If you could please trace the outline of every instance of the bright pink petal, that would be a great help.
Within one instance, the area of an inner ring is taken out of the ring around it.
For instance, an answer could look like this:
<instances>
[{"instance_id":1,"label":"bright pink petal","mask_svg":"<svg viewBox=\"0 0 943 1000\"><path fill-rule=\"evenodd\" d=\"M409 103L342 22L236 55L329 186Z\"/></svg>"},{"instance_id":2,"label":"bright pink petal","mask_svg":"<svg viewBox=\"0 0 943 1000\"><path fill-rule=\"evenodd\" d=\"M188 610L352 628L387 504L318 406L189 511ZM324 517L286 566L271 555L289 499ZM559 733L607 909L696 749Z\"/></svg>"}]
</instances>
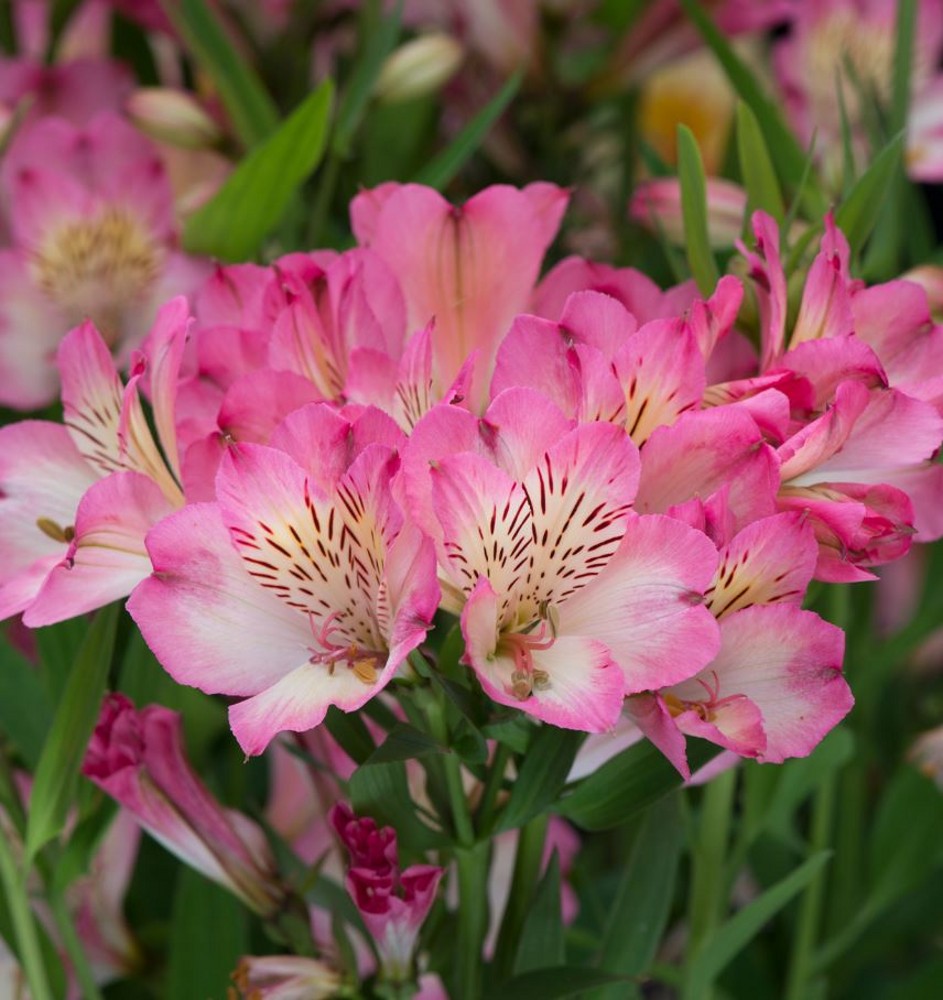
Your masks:
<instances>
[{"instance_id":1,"label":"bright pink petal","mask_svg":"<svg viewBox=\"0 0 943 1000\"><path fill-rule=\"evenodd\" d=\"M669 517L649 516L631 519L621 545L604 570L593 580L559 606L559 632L590 636L604 643L623 672L626 694L655 689L693 675L714 655L719 643L716 621L703 604L703 595L717 564L717 552L710 540L703 534Z\"/></svg>"},{"instance_id":2,"label":"bright pink petal","mask_svg":"<svg viewBox=\"0 0 943 1000\"><path fill-rule=\"evenodd\" d=\"M538 315L559 323L567 300L572 293L587 290L603 293L617 300L639 323L671 314L664 304L665 295L653 280L643 273L633 268L616 268L571 255L549 270L534 293L532 310Z\"/></svg>"},{"instance_id":3,"label":"bright pink petal","mask_svg":"<svg viewBox=\"0 0 943 1000\"><path fill-rule=\"evenodd\" d=\"M787 307L786 279L779 251L779 228L774 219L762 212L755 212L752 219L754 235L757 250L755 254L738 244L750 267L749 273L755 288L760 311L761 335L761 371L768 369L783 352L785 341L785 327Z\"/></svg>"},{"instance_id":4,"label":"bright pink petal","mask_svg":"<svg viewBox=\"0 0 943 1000\"><path fill-rule=\"evenodd\" d=\"M659 749L686 781L691 775L687 759L685 737L659 695L645 692L626 698L625 707L626 714L645 736Z\"/></svg>"}]
</instances>

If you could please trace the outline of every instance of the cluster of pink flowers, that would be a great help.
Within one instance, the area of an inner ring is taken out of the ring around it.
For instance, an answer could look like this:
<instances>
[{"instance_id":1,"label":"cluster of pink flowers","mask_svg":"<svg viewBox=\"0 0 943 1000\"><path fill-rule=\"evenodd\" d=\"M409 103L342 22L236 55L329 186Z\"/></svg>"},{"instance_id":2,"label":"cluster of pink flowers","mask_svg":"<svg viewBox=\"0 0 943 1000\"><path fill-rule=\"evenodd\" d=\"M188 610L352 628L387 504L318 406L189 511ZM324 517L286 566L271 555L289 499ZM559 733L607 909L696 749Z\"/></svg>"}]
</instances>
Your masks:
<instances>
[{"instance_id":1,"label":"cluster of pink flowers","mask_svg":"<svg viewBox=\"0 0 943 1000\"><path fill-rule=\"evenodd\" d=\"M937 381L942 332L931 321L923 289L904 280L869 288L849 277L847 244L830 221L790 329L776 224L758 214L755 249L743 250L761 318L758 350L735 325L745 286L728 275L706 302L687 284L663 292L641 273L568 257L539 279L541 262L566 207L567 193L549 184L489 188L459 208L420 186L390 184L357 196L352 207L355 250L288 255L270 266L218 267L192 296L166 304L121 381L104 334L88 321L64 338L58 353L65 423L26 421L0 430L2 610L35 625L53 623L130 594L129 609L161 663L179 682L235 697L229 722L244 751L257 755L282 731L310 731L333 705L351 712L382 691L426 638L439 608L460 618L467 664L491 699L558 726L602 734L627 716L686 774L685 733L767 762L807 753L850 708L852 698L841 673L843 633L800 606L811 580L853 581L943 530L938 511L941 468L931 460L943 438ZM152 433L141 398L153 407Z\"/></svg>"}]
</instances>

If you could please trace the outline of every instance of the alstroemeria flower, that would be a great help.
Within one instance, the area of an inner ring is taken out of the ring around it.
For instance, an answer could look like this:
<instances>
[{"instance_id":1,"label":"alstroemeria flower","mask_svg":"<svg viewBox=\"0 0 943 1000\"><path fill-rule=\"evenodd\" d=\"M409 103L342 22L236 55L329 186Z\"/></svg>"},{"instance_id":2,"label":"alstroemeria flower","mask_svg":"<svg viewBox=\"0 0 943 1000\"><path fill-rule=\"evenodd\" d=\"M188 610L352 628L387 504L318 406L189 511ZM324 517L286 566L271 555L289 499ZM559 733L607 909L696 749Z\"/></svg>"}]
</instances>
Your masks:
<instances>
[{"instance_id":1,"label":"alstroemeria flower","mask_svg":"<svg viewBox=\"0 0 943 1000\"><path fill-rule=\"evenodd\" d=\"M384 688L411 650L423 640L438 605L433 544L405 519L390 490L404 436L388 416L371 409L349 420L326 404L312 404L291 415L272 436L272 446L235 444L224 457L217 479L217 502L190 505L162 522L148 535L147 544L155 571L132 595L128 607L153 651L176 680L212 692L244 697L229 710L232 729L246 753L259 754L279 731L305 731L319 724L331 704L352 712Z\"/></svg>"},{"instance_id":2,"label":"alstroemeria flower","mask_svg":"<svg viewBox=\"0 0 943 1000\"><path fill-rule=\"evenodd\" d=\"M357 817L346 803L340 802L331 810L331 823L351 856L346 881L347 889L376 945L380 958L382 976L395 982L408 981L412 974L413 958L420 929L433 903L444 868L420 863L404 869L399 868L395 829L391 827L377 828L375 821L368 817Z\"/></svg>"},{"instance_id":3,"label":"alstroemeria flower","mask_svg":"<svg viewBox=\"0 0 943 1000\"><path fill-rule=\"evenodd\" d=\"M184 503L178 475L174 411L178 372L189 320L186 301L179 297L163 307L141 352L136 355L130 380L123 386L106 343L89 322L73 330L60 346L64 425L40 421L25 421L0 429L0 525L0 552L4 557L0 580L0 618L23 611L28 626L47 625L89 611L126 595L151 571L143 537L154 523ZM149 386L157 438L152 434L138 393L142 381Z\"/></svg>"},{"instance_id":4,"label":"alstroemeria flower","mask_svg":"<svg viewBox=\"0 0 943 1000\"><path fill-rule=\"evenodd\" d=\"M246 1000L325 1000L337 996L342 984L342 978L339 972L323 961L298 955L267 955L263 956L246 956L242 958L232 976L235 990L233 997L240 997Z\"/></svg>"},{"instance_id":5,"label":"alstroemeria flower","mask_svg":"<svg viewBox=\"0 0 943 1000\"><path fill-rule=\"evenodd\" d=\"M526 308L539 274L541 260L555 235L568 200L568 193L552 184L536 183L519 190L506 186L493 186L479 193L462 206L453 206L434 190L418 185L389 183L358 195L351 204L351 224L359 243L374 250L396 274L407 305L407 329L411 334L436 320L432 336L434 382L444 391L453 381L472 352L481 352L470 394L474 405L482 405L497 345L515 315Z\"/></svg>"},{"instance_id":6,"label":"alstroemeria flower","mask_svg":"<svg viewBox=\"0 0 943 1000\"><path fill-rule=\"evenodd\" d=\"M44 120L20 133L5 156L0 179L0 193L9 207L13 248L0 251L0 403L27 410L52 402L59 386L54 353L66 330L90 318L122 361L138 346L161 304L176 294L189 294L203 277L208 265L178 252L172 192L159 156L146 138L118 117L107 113L81 129L57 119Z\"/></svg>"},{"instance_id":7,"label":"alstroemeria flower","mask_svg":"<svg viewBox=\"0 0 943 1000\"><path fill-rule=\"evenodd\" d=\"M703 670L682 683L629 699L627 704L630 716L686 778L690 777L685 751L685 735L702 737L742 756L778 763L789 757L806 756L847 713L854 702L841 672L845 636L840 629L799 606L817 565L817 544L810 524L797 514L780 514L753 522L721 549L719 567L708 593L708 607L720 622L721 646L717 655Z\"/></svg>"},{"instance_id":8,"label":"alstroemeria flower","mask_svg":"<svg viewBox=\"0 0 943 1000\"><path fill-rule=\"evenodd\" d=\"M83 763L83 773L136 817L143 827L177 857L237 894L252 909L265 916L276 911L283 899L284 891L280 885L263 831L245 815L222 807L196 775L186 759L179 714L155 704L137 711L129 699L119 693L107 697Z\"/></svg>"},{"instance_id":9,"label":"alstroemeria flower","mask_svg":"<svg viewBox=\"0 0 943 1000\"><path fill-rule=\"evenodd\" d=\"M640 475L637 449L621 429L604 423L572 424L547 398L521 388L498 395L481 421L465 410L437 406L414 430L404 470L405 489L416 517L425 518L437 540L446 607L460 614L467 659L489 697L559 726L593 732L609 729L618 717L625 694L689 677L708 661L717 643L716 624L702 605L703 593L715 566L716 552L703 534L667 517L639 517L630 510Z\"/></svg>"}]
</instances>

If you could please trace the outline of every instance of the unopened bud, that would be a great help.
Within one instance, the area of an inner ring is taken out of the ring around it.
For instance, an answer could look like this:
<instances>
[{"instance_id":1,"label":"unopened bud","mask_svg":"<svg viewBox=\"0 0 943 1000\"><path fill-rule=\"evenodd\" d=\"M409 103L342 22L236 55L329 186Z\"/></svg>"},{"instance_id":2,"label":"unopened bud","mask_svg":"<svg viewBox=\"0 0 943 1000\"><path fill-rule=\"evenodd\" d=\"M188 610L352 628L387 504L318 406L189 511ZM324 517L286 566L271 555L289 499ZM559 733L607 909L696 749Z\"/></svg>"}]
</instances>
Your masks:
<instances>
[{"instance_id":1,"label":"unopened bud","mask_svg":"<svg viewBox=\"0 0 943 1000\"><path fill-rule=\"evenodd\" d=\"M396 103L413 99L436 91L456 72L463 59L463 49L458 41L446 34L435 33L421 36L405 44L391 54L382 67L376 86L377 97L385 103Z\"/></svg>"},{"instance_id":2,"label":"unopened bud","mask_svg":"<svg viewBox=\"0 0 943 1000\"><path fill-rule=\"evenodd\" d=\"M126 110L135 125L154 139L182 148L205 148L213 145L221 139L221 132L217 124L191 95L179 90L157 87L149 87L136 90L127 101Z\"/></svg>"}]
</instances>

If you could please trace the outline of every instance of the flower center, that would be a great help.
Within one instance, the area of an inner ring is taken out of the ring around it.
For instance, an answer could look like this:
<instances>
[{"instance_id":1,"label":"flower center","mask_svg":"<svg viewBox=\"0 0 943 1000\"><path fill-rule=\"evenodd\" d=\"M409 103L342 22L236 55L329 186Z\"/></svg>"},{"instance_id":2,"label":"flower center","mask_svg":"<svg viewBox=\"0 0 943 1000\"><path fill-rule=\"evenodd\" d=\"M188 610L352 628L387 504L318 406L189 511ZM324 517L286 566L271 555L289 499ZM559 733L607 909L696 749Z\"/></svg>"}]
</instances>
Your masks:
<instances>
[{"instance_id":1,"label":"flower center","mask_svg":"<svg viewBox=\"0 0 943 1000\"><path fill-rule=\"evenodd\" d=\"M329 675L333 676L337 663L345 663L357 679L368 686L376 684L378 677L377 667L386 659L386 654L361 647L355 640L337 644L331 637L338 629L337 621L340 613L334 612L323 623L319 629L315 629L313 618L309 612L309 621L318 644L320 648L308 647L311 654L309 662L313 664L323 664L327 666Z\"/></svg>"},{"instance_id":2,"label":"flower center","mask_svg":"<svg viewBox=\"0 0 943 1000\"><path fill-rule=\"evenodd\" d=\"M33 259L33 272L38 286L65 314L72 325L90 317L110 346L114 345L124 333L125 315L151 287L162 264L163 252L141 222L132 213L113 205L90 219L78 219L61 224L43 243Z\"/></svg>"},{"instance_id":3,"label":"flower center","mask_svg":"<svg viewBox=\"0 0 943 1000\"><path fill-rule=\"evenodd\" d=\"M512 633L503 635L501 643L506 652L513 656L515 667L511 675L511 683L505 687L507 692L520 701L526 701L535 691L547 690L550 686L550 678L548 673L534 665L533 652L551 648L555 640L552 625L548 625L548 620L541 620L535 629L527 633Z\"/></svg>"}]
</instances>

